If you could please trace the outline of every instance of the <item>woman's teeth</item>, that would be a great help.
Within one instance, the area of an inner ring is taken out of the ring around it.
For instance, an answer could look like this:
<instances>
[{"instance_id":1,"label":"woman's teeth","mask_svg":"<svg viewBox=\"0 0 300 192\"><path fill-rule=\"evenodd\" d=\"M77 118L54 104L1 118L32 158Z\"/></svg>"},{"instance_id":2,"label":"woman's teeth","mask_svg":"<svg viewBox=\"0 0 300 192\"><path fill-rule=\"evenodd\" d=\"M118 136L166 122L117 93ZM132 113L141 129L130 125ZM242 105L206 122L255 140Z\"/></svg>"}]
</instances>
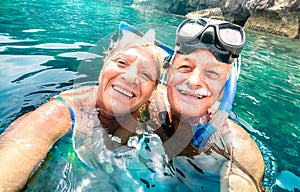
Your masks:
<instances>
[{"instance_id":1,"label":"woman's teeth","mask_svg":"<svg viewBox=\"0 0 300 192\"><path fill-rule=\"evenodd\" d=\"M117 86L113 86L114 89L119 92L131 98L134 96L133 94Z\"/></svg>"}]
</instances>

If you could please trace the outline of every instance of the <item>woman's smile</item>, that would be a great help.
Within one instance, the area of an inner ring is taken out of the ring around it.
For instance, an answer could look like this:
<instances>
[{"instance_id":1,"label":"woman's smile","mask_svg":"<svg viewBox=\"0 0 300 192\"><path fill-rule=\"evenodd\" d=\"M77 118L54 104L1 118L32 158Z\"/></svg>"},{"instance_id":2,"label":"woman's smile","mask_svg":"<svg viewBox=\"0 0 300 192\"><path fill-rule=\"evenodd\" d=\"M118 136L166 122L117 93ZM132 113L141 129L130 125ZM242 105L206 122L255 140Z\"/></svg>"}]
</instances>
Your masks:
<instances>
[{"instance_id":1,"label":"woman's smile","mask_svg":"<svg viewBox=\"0 0 300 192\"><path fill-rule=\"evenodd\" d=\"M112 88L119 93L121 93L121 94L130 98L136 97L135 96L135 94L131 92L131 91L120 87L116 85L113 85Z\"/></svg>"}]
</instances>

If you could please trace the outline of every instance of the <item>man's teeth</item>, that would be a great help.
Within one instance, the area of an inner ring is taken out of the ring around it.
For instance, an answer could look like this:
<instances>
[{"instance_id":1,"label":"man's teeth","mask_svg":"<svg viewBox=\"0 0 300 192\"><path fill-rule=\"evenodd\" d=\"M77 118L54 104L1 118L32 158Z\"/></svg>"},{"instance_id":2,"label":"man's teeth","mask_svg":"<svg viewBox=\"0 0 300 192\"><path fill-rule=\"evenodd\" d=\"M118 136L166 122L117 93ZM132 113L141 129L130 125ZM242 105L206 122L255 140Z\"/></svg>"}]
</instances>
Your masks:
<instances>
[{"instance_id":1,"label":"man's teeth","mask_svg":"<svg viewBox=\"0 0 300 192\"><path fill-rule=\"evenodd\" d=\"M208 90L204 89L199 89L195 91L195 93L198 97L201 96L201 98L206 96L210 96L211 94Z\"/></svg>"},{"instance_id":2,"label":"man's teeth","mask_svg":"<svg viewBox=\"0 0 300 192\"><path fill-rule=\"evenodd\" d=\"M114 85L114 89L123 94L129 97L133 97L133 94L119 87L115 86Z\"/></svg>"},{"instance_id":3,"label":"man's teeth","mask_svg":"<svg viewBox=\"0 0 300 192\"><path fill-rule=\"evenodd\" d=\"M188 95L186 94L191 95L190 93L184 90L180 90L180 93L183 94Z\"/></svg>"},{"instance_id":4,"label":"man's teeth","mask_svg":"<svg viewBox=\"0 0 300 192\"><path fill-rule=\"evenodd\" d=\"M195 91L192 91L180 90L180 93L185 95L189 95L197 97L199 99L201 99L207 96L208 96L212 95L205 89L200 89L202 90L198 90L194 92Z\"/></svg>"}]
</instances>

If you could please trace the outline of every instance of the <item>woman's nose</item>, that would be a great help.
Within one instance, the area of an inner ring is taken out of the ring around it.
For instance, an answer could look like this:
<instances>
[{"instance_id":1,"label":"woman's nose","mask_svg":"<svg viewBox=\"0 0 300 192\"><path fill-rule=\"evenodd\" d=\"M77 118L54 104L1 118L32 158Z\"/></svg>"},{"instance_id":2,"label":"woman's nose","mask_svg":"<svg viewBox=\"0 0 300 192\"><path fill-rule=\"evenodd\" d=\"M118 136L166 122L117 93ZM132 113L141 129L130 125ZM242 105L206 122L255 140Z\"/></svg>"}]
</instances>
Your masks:
<instances>
[{"instance_id":1,"label":"woman's nose","mask_svg":"<svg viewBox=\"0 0 300 192\"><path fill-rule=\"evenodd\" d=\"M122 78L127 82L131 84L138 84L139 81L138 76L138 69L136 64L132 64L134 65L130 65L125 71L122 75Z\"/></svg>"}]
</instances>

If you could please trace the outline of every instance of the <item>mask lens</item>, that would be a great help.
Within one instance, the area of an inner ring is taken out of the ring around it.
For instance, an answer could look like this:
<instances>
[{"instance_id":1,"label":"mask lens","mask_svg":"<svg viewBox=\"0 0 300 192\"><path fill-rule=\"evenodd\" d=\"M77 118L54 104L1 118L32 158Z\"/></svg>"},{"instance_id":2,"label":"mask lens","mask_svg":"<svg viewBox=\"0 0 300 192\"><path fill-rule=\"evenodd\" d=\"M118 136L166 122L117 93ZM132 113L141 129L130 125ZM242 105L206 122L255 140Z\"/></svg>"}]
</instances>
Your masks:
<instances>
[{"instance_id":1,"label":"mask lens","mask_svg":"<svg viewBox=\"0 0 300 192\"><path fill-rule=\"evenodd\" d=\"M219 31L219 35L221 40L225 43L231 45L241 45L243 42L243 38L241 32L239 30L230 28L221 28Z\"/></svg>"},{"instance_id":2,"label":"mask lens","mask_svg":"<svg viewBox=\"0 0 300 192\"><path fill-rule=\"evenodd\" d=\"M198 35L203 29L205 25L205 23L191 22L185 24L179 29L178 33L180 33L178 34L184 37L194 37Z\"/></svg>"}]
</instances>

